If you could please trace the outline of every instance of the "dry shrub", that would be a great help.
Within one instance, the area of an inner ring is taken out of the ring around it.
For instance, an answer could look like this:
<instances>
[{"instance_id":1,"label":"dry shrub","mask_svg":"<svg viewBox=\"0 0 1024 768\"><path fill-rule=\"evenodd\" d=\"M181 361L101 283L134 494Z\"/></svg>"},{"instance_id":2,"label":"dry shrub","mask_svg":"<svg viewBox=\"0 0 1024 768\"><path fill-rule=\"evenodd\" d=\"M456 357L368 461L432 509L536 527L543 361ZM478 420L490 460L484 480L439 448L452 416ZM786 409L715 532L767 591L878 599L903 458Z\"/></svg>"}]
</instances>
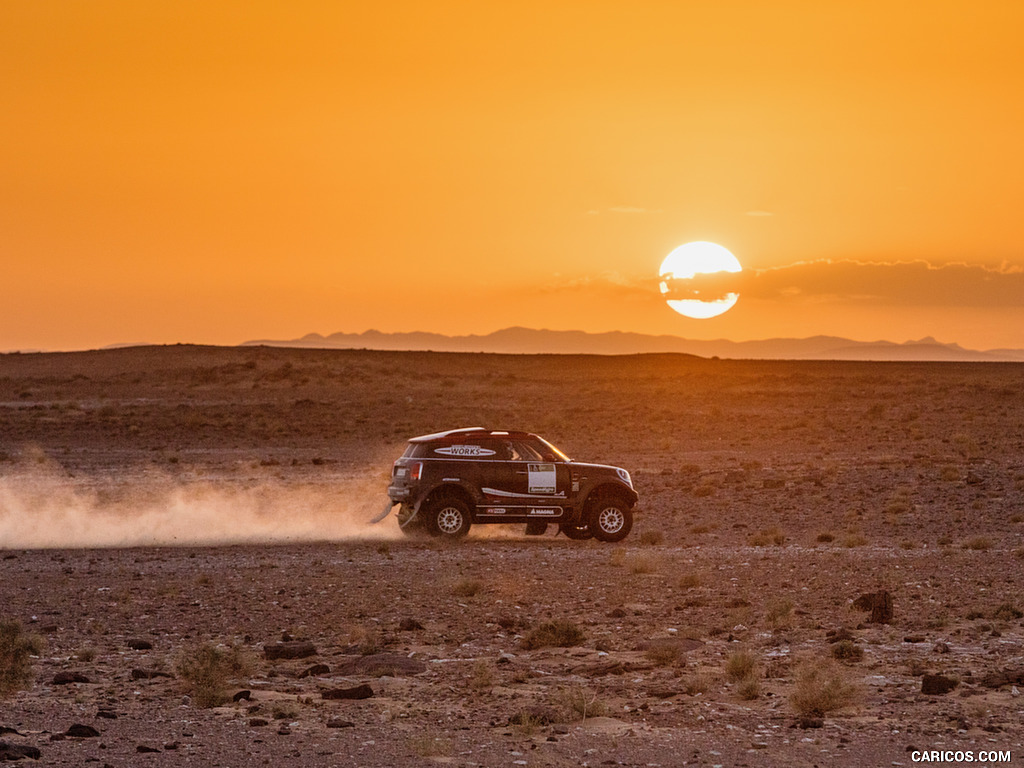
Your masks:
<instances>
[{"instance_id":1,"label":"dry shrub","mask_svg":"<svg viewBox=\"0 0 1024 768\"><path fill-rule=\"evenodd\" d=\"M1007 602L1002 604L996 608L993 614L994 619L1009 621L1024 617L1024 613L1012 603Z\"/></svg>"},{"instance_id":2,"label":"dry shrub","mask_svg":"<svg viewBox=\"0 0 1024 768\"><path fill-rule=\"evenodd\" d=\"M483 590L484 586L480 580L469 578L460 580L453 585L452 591L455 596L467 598L475 596Z\"/></svg>"},{"instance_id":3,"label":"dry shrub","mask_svg":"<svg viewBox=\"0 0 1024 768\"><path fill-rule=\"evenodd\" d=\"M726 675L732 682L739 682L757 674L758 661L754 654L747 650L739 650L730 655L727 661L725 669Z\"/></svg>"},{"instance_id":4,"label":"dry shrub","mask_svg":"<svg viewBox=\"0 0 1024 768\"><path fill-rule=\"evenodd\" d=\"M557 647L572 647L582 643L585 636L582 629L570 621L562 619L558 619L543 623L530 632L521 642L523 648L527 650L534 650L539 648L552 646Z\"/></svg>"},{"instance_id":5,"label":"dry shrub","mask_svg":"<svg viewBox=\"0 0 1024 768\"><path fill-rule=\"evenodd\" d=\"M580 720L585 721L587 717L600 717L607 713L607 706L597 698L597 694L581 687L561 690L556 698L560 710L564 712L569 720Z\"/></svg>"},{"instance_id":6,"label":"dry shrub","mask_svg":"<svg viewBox=\"0 0 1024 768\"><path fill-rule=\"evenodd\" d=\"M632 574L641 575L653 573L658 570L659 560L656 556L643 554L635 554L629 558L629 567Z\"/></svg>"},{"instance_id":7,"label":"dry shrub","mask_svg":"<svg viewBox=\"0 0 1024 768\"><path fill-rule=\"evenodd\" d=\"M980 551L984 551L992 548L993 544L992 540L990 538L983 536L976 536L964 542L961 546L965 549Z\"/></svg>"},{"instance_id":8,"label":"dry shrub","mask_svg":"<svg viewBox=\"0 0 1024 768\"><path fill-rule=\"evenodd\" d=\"M640 535L639 540L641 544L653 546L663 543L664 539L664 535L661 531L653 530L645 530Z\"/></svg>"},{"instance_id":9,"label":"dry shrub","mask_svg":"<svg viewBox=\"0 0 1024 768\"><path fill-rule=\"evenodd\" d=\"M470 687L475 690L481 690L489 688L494 685L494 676L492 668L486 661L478 660L474 665L470 681Z\"/></svg>"},{"instance_id":10,"label":"dry shrub","mask_svg":"<svg viewBox=\"0 0 1024 768\"><path fill-rule=\"evenodd\" d=\"M830 543L834 541L835 537L832 533L828 532L821 532L816 537L816 541L819 543Z\"/></svg>"},{"instance_id":11,"label":"dry shrub","mask_svg":"<svg viewBox=\"0 0 1024 768\"><path fill-rule=\"evenodd\" d=\"M793 602L786 598L779 598L769 602L766 609L765 619L768 627L774 629L782 628L790 626L792 618L792 613L794 606Z\"/></svg>"},{"instance_id":12,"label":"dry shrub","mask_svg":"<svg viewBox=\"0 0 1024 768\"><path fill-rule=\"evenodd\" d=\"M418 756L426 758L448 758L452 753L453 749L453 745L450 739L429 734L424 734L414 737L410 742L410 747Z\"/></svg>"},{"instance_id":13,"label":"dry shrub","mask_svg":"<svg viewBox=\"0 0 1024 768\"><path fill-rule=\"evenodd\" d=\"M697 695L705 693L709 690L714 682L714 678L710 673L705 670L699 670L683 680L683 691L688 695Z\"/></svg>"},{"instance_id":14,"label":"dry shrub","mask_svg":"<svg viewBox=\"0 0 1024 768\"><path fill-rule=\"evenodd\" d=\"M252 655L241 646L236 645L226 648L209 643L204 643L183 653L176 666L177 675L184 683L195 704L203 708L211 708L219 705L225 701L228 682L233 679L250 675L253 667Z\"/></svg>"},{"instance_id":15,"label":"dry shrub","mask_svg":"<svg viewBox=\"0 0 1024 768\"><path fill-rule=\"evenodd\" d=\"M679 581L679 586L681 589L688 590L699 587L702 583L702 579L700 575L695 573L690 573L681 577Z\"/></svg>"},{"instance_id":16,"label":"dry shrub","mask_svg":"<svg viewBox=\"0 0 1024 768\"><path fill-rule=\"evenodd\" d=\"M684 658L682 650L678 643L673 641L666 642L655 642L644 651L644 656L653 663L659 666L672 666L677 664Z\"/></svg>"},{"instance_id":17,"label":"dry shrub","mask_svg":"<svg viewBox=\"0 0 1024 768\"><path fill-rule=\"evenodd\" d=\"M0 697L8 696L16 691L29 687L32 681L31 656L41 654L43 645L40 637L24 632L20 623L15 620L1 620L0 625Z\"/></svg>"},{"instance_id":18,"label":"dry shrub","mask_svg":"<svg viewBox=\"0 0 1024 768\"><path fill-rule=\"evenodd\" d=\"M781 546L785 543L786 537L776 526L772 528L759 531L753 534L749 538L749 545L757 547L763 547L771 545L777 546Z\"/></svg>"},{"instance_id":19,"label":"dry shrub","mask_svg":"<svg viewBox=\"0 0 1024 768\"><path fill-rule=\"evenodd\" d=\"M859 689L848 681L842 668L834 662L821 661L805 664L798 670L795 686L790 695L790 704L798 715L807 718L821 718L827 714L852 705L859 699Z\"/></svg>"},{"instance_id":20,"label":"dry shrub","mask_svg":"<svg viewBox=\"0 0 1024 768\"><path fill-rule=\"evenodd\" d=\"M853 641L848 639L844 639L833 645L831 653L836 660L846 663L857 663L863 659L863 649Z\"/></svg>"}]
</instances>

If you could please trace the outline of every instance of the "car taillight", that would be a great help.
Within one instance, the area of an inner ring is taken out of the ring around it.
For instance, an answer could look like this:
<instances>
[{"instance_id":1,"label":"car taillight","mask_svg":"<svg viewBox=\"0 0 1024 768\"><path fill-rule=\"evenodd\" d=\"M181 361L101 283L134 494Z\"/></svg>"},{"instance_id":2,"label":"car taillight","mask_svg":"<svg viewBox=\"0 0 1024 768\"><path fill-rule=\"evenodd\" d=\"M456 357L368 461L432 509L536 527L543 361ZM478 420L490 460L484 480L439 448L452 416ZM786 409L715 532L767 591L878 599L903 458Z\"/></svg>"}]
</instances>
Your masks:
<instances>
[{"instance_id":1,"label":"car taillight","mask_svg":"<svg viewBox=\"0 0 1024 768\"><path fill-rule=\"evenodd\" d=\"M420 480L422 471L423 463L421 462L413 462L410 466L410 474L409 476L411 480Z\"/></svg>"}]
</instances>

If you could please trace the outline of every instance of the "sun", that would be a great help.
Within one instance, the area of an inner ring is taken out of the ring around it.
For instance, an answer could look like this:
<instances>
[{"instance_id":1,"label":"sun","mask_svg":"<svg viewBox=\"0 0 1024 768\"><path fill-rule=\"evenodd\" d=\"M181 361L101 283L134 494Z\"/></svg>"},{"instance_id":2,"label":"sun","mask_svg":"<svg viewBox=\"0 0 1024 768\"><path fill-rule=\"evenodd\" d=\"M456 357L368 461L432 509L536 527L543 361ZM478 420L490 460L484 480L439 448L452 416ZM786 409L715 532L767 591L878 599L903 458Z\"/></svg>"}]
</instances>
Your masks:
<instances>
[{"instance_id":1,"label":"sun","mask_svg":"<svg viewBox=\"0 0 1024 768\"><path fill-rule=\"evenodd\" d=\"M699 241L679 246L665 258L660 267L660 290L670 308L685 316L696 319L708 319L725 313L735 305L739 297L738 293L730 289L736 279L729 276L742 271L742 266L733 254L724 247L711 242Z\"/></svg>"}]
</instances>

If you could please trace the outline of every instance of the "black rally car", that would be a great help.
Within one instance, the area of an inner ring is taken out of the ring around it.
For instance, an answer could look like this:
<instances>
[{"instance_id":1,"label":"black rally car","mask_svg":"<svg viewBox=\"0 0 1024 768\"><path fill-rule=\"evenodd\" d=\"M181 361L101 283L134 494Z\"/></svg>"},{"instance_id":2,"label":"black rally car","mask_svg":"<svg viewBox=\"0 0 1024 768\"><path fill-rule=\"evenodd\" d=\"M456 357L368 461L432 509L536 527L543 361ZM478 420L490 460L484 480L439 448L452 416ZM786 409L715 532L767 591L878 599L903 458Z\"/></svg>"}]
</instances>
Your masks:
<instances>
[{"instance_id":1,"label":"black rally car","mask_svg":"<svg viewBox=\"0 0 1024 768\"><path fill-rule=\"evenodd\" d=\"M632 509L638 499L628 472L622 468L574 461L553 445L535 434L515 431L493 431L475 427L458 429L412 438L401 458L394 462L388 494L390 502L383 515L395 505L401 505L397 519L406 533L424 530L431 535L456 538L466 535L472 523L526 523L528 535L541 535L549 524L557 524L561 532L573 539L595 538L609 542L622 541L630 531L633 520Z\"/></svg>"}]
</instances>

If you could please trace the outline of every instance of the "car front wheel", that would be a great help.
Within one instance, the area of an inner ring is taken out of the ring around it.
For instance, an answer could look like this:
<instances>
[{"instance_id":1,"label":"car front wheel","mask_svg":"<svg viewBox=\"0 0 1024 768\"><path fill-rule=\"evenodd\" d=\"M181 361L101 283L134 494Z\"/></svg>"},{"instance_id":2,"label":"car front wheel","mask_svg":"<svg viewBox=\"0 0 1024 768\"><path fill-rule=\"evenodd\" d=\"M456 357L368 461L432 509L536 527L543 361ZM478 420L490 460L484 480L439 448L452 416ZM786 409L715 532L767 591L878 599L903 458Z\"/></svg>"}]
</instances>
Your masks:
<instances>
[{"instance_id":1,"label":"car front wheel","mask_svg":"<svg viewBox=\"0 0 1024 768\"><path fill-rule=\"evenodd\" d=\"M633 522L633 516L631 508L620 499L613 497L599 499L592 506L588 528L595 538L604 542L618 542L623 540L630 532Z\"/></svg>"},{"instance_id":2,"label":"car front wheel","mask_svg":"<svg viewBox=\"0 0 1024 768\"><path fill-rule=\"evenodd\" d=\"M469 531L471 524L469 507L462 499L446 496L430 502L420 514L425 514L427 529L431 535L451 539L464 537Z\"/></svg>"}]
</instances>

